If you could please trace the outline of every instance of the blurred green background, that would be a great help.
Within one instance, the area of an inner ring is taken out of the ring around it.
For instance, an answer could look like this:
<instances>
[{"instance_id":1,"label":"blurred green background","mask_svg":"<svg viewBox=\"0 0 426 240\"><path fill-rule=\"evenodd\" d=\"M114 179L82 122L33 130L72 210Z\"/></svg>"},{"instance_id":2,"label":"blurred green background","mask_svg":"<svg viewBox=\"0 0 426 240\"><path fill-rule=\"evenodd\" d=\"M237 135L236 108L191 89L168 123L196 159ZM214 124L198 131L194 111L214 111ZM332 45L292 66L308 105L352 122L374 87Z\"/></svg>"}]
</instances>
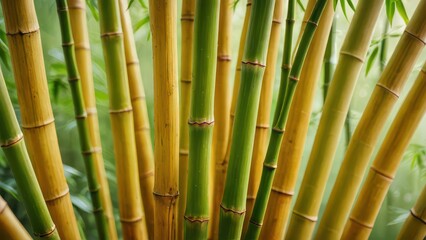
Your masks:
<instances>
[{"instance_id":1,"label":"blurred green background","mask_svg":"<svg viewBox=\"0 0 426 240\"><path fill-rule=\"evenodd\" d=\"M82 233L88 239L97 239L97 234L94 219L92 215L89 195L83 162L80 152L71 96L67 81L61 45L60 34L55 1L51 0L39 0L35 2L42 38L45 65L56 124L61 153L74 207ZM395 237L426 180L426 119L424 118L410 145L381 210L370 239L391 239ZM104 159L111 191L118 231L121 231L118 219L117 186L116 182L112 140L108 110L108 97L95 0L87 0L88 6L87 11L93 66L94 77ZM151 126L153 126L153 92L152 57L147 0L133 1L130 8L146 94ZM372 69L366 74L365 65L360 76L352 101L350 123L354 130L359 119L380 74L378 57L373 58L376 45L372 43L368 57ZM6 200L27 229L31 228L23 206L20 202L13 176L1 151L0 154L0 193ZM10 58L8 54L3 15L0 12L0 36L5 45L0 46L1 66L18 119L20 115L13 75L11 71ZM296 188L296 195L300 185L310 152L321 113L322 103L322 79L318 82L316 98L298 181ZM241 0L235 6L233 21L232 43L233 55L232 62L235 67L240 34L245 11L245 2ZM401 17L396 13L392 25L388 30L388 41L387 56L390 57L405 25ZM345 148L345 137L343 135L324 197L320 217L338 172ZM389 126L426 58L424 51L412 73L410 79L381 136L381 142ZM338 5L336 10L338 15L337 28L337 51L339 50L349 24ZM383 30L387 20L384 9L375 30L374 39L380 42L383 38ZM296 38L304 12L299 5L296 12L295 38ZM404 0L408 15L411 16L419 0ZM276 81L273 99L273 109L275 104L278 87L279 67L277 67ZM280 47L277 65L281 65L282 47ZM178 21L178 46L180 46L180 25ZM347 7L348 20L354 13ZM301 4L306 5L308 1L302 0ZM233 78L228 85L233 87ZM180 6L177 14L180 16ZM186 60L179 58L179 62Z\"/></svg>"}]
</instances>

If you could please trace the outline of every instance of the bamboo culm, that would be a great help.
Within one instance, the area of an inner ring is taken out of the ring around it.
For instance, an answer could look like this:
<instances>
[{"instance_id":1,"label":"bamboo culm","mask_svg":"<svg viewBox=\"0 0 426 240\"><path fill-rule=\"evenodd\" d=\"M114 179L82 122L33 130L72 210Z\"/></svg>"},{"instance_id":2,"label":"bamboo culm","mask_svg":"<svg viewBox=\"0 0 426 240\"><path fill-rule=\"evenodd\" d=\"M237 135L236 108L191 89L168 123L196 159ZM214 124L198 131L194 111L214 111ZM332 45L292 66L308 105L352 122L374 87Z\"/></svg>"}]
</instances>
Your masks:
<instances>
[{"instance_id":1,"label":"bamboo culm","mask_svg":"<svg viewBox=\"0 0 426 240\"><path fill-rule=\"evenodd\" d=\"M0 196L0 234L1 232L3 238L10 240L31 240L32 238L16 217L13 213L11 209L9 207L6 201ZM48 239L50 238L46 238L44 239Z\"/></svg>"},{"instance_id":2,"label":"bamboo culm","mask_svg":"<svg viewBox=\"0 0 426 240\"><path fill-rule=\"evenodd\" d=\"M397 240L412 239L418 239L420 240L425 238L426 234L426 185L425 185L413 208L411 209L407 218L403 225L401 230L397 237Z\"/></svg>"},{"instance_id":3,"label":"bamboo culm","mask_svg":"<svg viewBox=\"0 0 426 240\"><path fill-rule=\"evenodd\" d=\"M261 180L253 211L253 215L251 217L246 239L258 239L265 214L268 201L277 164L278 156L284 132L285 125L287 121L289 111L294 93L298 83L302 67L308 50L318 24L318 22L326 5L327 0L319 0L316 4L303 34L295 56L293 65L288 76L286 76L285 66L289 64L290 56L284 54L281 85L288 85L285 87L279 87L285 90L284 98L281 105L277 105L277 109L281 109L274 111L279 114L279 116L274 123L269 143L267 152L265 157ZM290 15L289 19L293 19L293 16L295 4L294 0L289 1L288 15ZM290 39L292 35L291 32L286 33L286 40ZM290 47L285 47L286 50L291 49L291 40L289 43L285 42L284 45L289 44Z\"/></svg>"}]
</instances>

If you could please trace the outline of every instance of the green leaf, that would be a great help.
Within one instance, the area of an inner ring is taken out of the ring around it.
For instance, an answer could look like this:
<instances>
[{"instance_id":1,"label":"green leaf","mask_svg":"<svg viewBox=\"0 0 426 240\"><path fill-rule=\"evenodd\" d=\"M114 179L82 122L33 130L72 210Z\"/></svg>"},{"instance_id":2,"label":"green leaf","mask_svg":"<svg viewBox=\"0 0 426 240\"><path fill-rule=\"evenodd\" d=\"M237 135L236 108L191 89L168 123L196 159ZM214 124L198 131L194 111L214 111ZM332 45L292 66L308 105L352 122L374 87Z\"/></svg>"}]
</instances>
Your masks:
<instances>
[{"instance_id":1,"label":"green leaf","mask_svg":"<svg viewBox=\"0 0 426 240\"><path fill-rule=\"evenodd\" d=\"M0 189L4 190L6 192L19 201L20 199L19 195L16 189L11 186L0 181Z\"/></svg>"},{"instance_id":2,"label":"green leaf","mask_svg":"<svg viewBox=\"0 0 426 240\"><path fill-rule=\"evenodd\" d=\"M130 0L128 4L127 10L128 8L129 10L132 4L133 4L134 0Z\"/></svg>"},{"instance_id":3,"label":"green leaf","mask_svg":"<svg viewBox=\"0 0 426 240\"><path fill-rule=\"evenodd\" d=\"M352 1L353 0L347 0L347 2L350 7L353 11L355 11L355 7Z\"/></svg>"},{"instance_id":4,"label":"green leaf","mask_svg":"<svg viewBox=\"0 0 426 240\"><path fill-rule=\"evenodd\" d=\"M148 24L150 19L148 14L147 16L146 14L146 16L134 24L133 28L134 30L134 32L136 32L142 27Z\"/></svg>"},{"instance_id":5,"label":"green leaf","mask_svg":"<svg viewBox=\"0 0 426 240\"><path fill-rule=\"evenodd\" d=\"M403 0L397 0L396 3L396 7L399 14L401 16L405 23L406 25L409 21L409 18L406 11L405 7L402 1Z\"/></svg>"},{"instance_id":6,"label":"green leaf","mask_svg":"<svg viewBox=\"0 0 426 240\"><path fill-rule=\"evenodd\" d=\"M301 0L297 0L297 2L299 6L302 10L304 13L306 9L305 8Z\"/></svg>"},{"instance_id":7,"label":"green leaf","mask_svg":"<svg viewBox=\"0 0 426 240\"><path fill-rule=\"evenodd\" d=\"M377 56L379 48L380 47L376 46L369 55L366 67L366 75L368 75L369 71L370 71Z\"/></svg>"},{"instance_id":8,"label":"green leaf","mask_svg":"<svg viewBox=\"0 0 426 240\"><path fill-rule=\"evenodd\" d=\"M346 19L347 21L348 19L346 11L346 0L340 0L340 4L342 9L342 11Z\"/></svg>"},{"instance_id":9,"label":"green leaf","mask_svg":"<svg viewBox=\"0 0 426 240\"><path fill-rule=\"evenodd\" d=\"M335 11L337 6L338 1L339 0L333 0L333 7Z\"/></svg>"},{"instance_id":10,"label":"green leaf","mask_svg":"<svg viewBox=\"0 0 426 240\"><path fill-rule=\"evenodd\" d=\"M87 1L87 6L88 6L92 14L92 15L96 21L99 21L99 15L96 1L94 0L87 0L86 3Z\"/></svg>"},{"instance_id":11,"label":"green leaf","mask_svg":"<svg viewBox=\"0 0 426 240\"><path fill-rule=\"evenodd\" d=\"M386 0L386 14L390 24L391 26L392 24L395 11L395 0Z\"/></svg>"},{"instance_id":12,"label":"green leaf","mask_svg":"<svg viewBox=\"0 0 426 240\"><path fill-rule=\"evenodd\" d=\"M72 204L79 209L87 213L92 213L92 207L90 203L85 198L81 197L71 196Z\"/></svg>"}]
</instances>

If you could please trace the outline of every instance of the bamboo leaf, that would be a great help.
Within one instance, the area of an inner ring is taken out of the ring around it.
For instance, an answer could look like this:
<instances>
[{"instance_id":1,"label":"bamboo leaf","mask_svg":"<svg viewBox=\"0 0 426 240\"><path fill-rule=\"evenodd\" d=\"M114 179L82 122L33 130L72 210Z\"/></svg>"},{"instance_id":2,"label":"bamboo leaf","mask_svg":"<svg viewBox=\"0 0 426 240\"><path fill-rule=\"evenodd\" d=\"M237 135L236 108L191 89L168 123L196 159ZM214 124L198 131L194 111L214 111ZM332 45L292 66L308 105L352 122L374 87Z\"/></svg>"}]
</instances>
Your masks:
<instances>
[{"instance_id":1,"label":"bamboo leaf","mask_svg":"<svg viewBox=\"0 0 426 240\"><path fill-rule=\"evenodd\" d=\"M333 7L335 11L337 6L338 1L339 0L333 0Z\"/></svg>"},{"instance_id":2,"label":"bamboo leaf","mask_svg":"<svg viewBox=\"0 0 426 240\"><path fill-rule=\"evenodd\" d=\"M370 71L377 56L379 48L377 45L372 51L370 55L369 53L368 61L366 67L366 74L364 75L368 75L369 71Z\"/></svg>"},{"instance_id":3,"label":"bamboo leaf","mask_svg":"<svg viewBox=\"0 0 426 240\"><path fill-rule=\"evenodd\" d=\"M8 193L13 197L19 201L20 201L20 198L18 193L16 189L9 185L4 183L1 180L0 183L0 189L1 189Z\"/></svg>"},{"instance_id":4,"label":"bamboo leaf","mask_svg":"<svg viewBox=\"0 0 426 240\"><path fill-rule=\"evenodd\" d=\"M99 17L98 8L95 0L86 0L87 6L88 6L90 11L91 11L92 15L96 21L99 21Z\"/></svg>"},{"instance_id":5,"label":"bamboo leaf","mask_svg":"<svg viewBox=\"0 0 426 240\"><path fill-rule=\"evenodd\" d=\"M297 2L299 6L302 10L304 13L306 9L301 0L297 0Z\"/></svg>"},{"instance_id":6,"label":"bamboo leaf","mask_svg":"<svg viewBox=\"0 0 426 240\"><path fill-rule=\"evenodd\" d=\"M402 1L403 0L397 0L395 4L396 4L396 7L399 14L402 18L404 20L405 24L407 24L409 20L409 18L406 11L405 7Z\"/></svg>"},{"instance_id":7,"label":"bamboo leaf","mask_svg":"<svg viewBox=\"0 0 426 240\"><path fill-rule=\"evenodd\" d=\"M346 11L346 0L340 0L340 4L342 9L342 11L346 19L347 21L348 19Z\"/></svg>"},{"instance_id":8,"label":"bamboo leaf","mask_svg":"<svg viewBox=\"0 0 426 240\"><path fill-rule=\"evenodd\" d=\"M392 24L395 11L395 0L386 0L385 5L386 3L386 14L390 24L391 26Z\"/></svg>"},{"instance_id":9,"label":"bamboo leaf","mask_svg":"<svg viewBox=\"0 0 426 240\"><path fill-rule=\"evenodd\" d=\"M353 11L355 11L355 7L352 1L353 0L347 0L347 2L350 7Z\"/></svg>"}]
</instances>

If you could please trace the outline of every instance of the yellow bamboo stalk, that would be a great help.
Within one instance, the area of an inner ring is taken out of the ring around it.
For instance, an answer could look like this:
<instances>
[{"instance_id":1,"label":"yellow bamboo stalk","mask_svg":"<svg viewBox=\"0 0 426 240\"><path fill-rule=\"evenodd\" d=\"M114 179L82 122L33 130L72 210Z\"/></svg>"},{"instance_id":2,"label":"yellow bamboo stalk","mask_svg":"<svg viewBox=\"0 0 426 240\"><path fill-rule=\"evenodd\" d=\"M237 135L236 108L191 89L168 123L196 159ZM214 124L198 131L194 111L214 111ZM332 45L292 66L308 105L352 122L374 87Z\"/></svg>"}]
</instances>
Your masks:
<instances>
[{"instance_id":1,"label":"yellow bamboo stalk","mask_svg":"<svg viewBox=\"0 0 426 240\"><path fill-rule=\"evenodd\" d=\"M379 135L399 95L407 80L407 78L426 43L426 19L423 14L426 10L426 0L421 0L416 10L399 41L396 48L372 94L365 110L360 120L352 137L344 158L331 194L317 232L316 239L340 239L345 222L348 216L357 192L362 180L369 160L372 154Z\"/></svg>"},{"instance_id":2,"label":"yellow bamboo stalk","mask_svg":"<svg viewBox=\"0 0 426 240\"><path fill-rule=\"evenodd\" d=\"M181 25L181 29L182 33L181 38L181 71L180 80L181 84L180 89L180 128L179 151L179 191L180 193L178 215L178 238L183 239L184 232L183 229L184 217L186 202L188 167L189 131L187 122L188 122L190 107L192 74L193 50L194 14L195 14L195 0L182 0Z\"/></svg>"},{"instance_id":3,"label":"yellow bamboo stalk","mask_svg":"<svg viewBox=\"0 0 426 240\"><path fill-rule=\"evenodd\" d=\"M277 171L274 181L261 234L260 239L282 239L284 235L289 213L291 203L297 178L305 142L309 125L310 115L312 109L315 91L321 70L321 64L326 47L326 39L331 28L334 12L332 5L332 1L329 1L321 17L318 28L315 34L307 54L305 62L310 64L305 64L302 69L299 85L296 90L289 114L289 118L287 124L279 157ZM305 25L315 4L315 0L311 0L308 4L305 12L303 25Z\"/></svg>"},{"instance_id":4,"label":"yellow bamboo stalk","mask_svg":"<svg viewBox=\"0 0 426 240\"><path fill-rule=\"evenodd\" d=\"M177 1L171 0L149 0L150 21L152 36L154 71L154 108L155 130L155 177L154 188L155 210L155 218L154 239L177 239L177 208L176 204L179 194L178 190L179 146L179 111L177 61L177 32L176 27Z\"/></svg>"},{"instance_id":5,"label":"yellow bamboo stalk","mask_svg":"<svg viewBox=\"0 0 426 240\"><path fill-rule=\"evenodd\" d=\"M237 59L236 70L234 78L234 84L231 101L229 120L229 131L227 132L228 138L225 156L221 159L215 159L215 168L213 192L214 193L213 200L213 204L211 233L214 239L218 239L219 227L219 217L220 209L219 207L222 201L225 183L226 173L228 165L230 154L230 146L231 140L232 126L235 115L235 110L238 93L239 89L241 73L241 63L244 50L244 45L247 33L247 31L251 10L252 0L247 0L246 9L243 26L242 33L241 33ZM215 118L218 117L215 113Z\"/></svg>"},{"instance_id":6,"label":"yellow bamboo stalk","mask_svg":"<svg viewBox=\"0 0 426 240\"><path fill-rule=\"evenodd\" d=\"M142 196L143 206L145 213L149 238L152 239L154 234L154 198L152 193L154 184L154 171L153 152L150 134L150 129L145 94L143 86L141 73L134 38L130 15L129 13L127 0L120 0L120 13L123 31L123 37L125 50L127 69L131 100L133 111L133 115L135 131L137 155L139 175L140 188Z\"/></svg>"},{"instance_id":7,"label":"yellow bamboo stalk","mask_svg":"<svg viewBox=\"0 0 426 240\"><path fill-rule=\"evenodd\" d=\"M5 240L28 240L32 239L32 238L13 213L9 207L6 201L0 196L0 236Z\"/></svg>"},{"instance_id":8,"label":"yellow bamboo stalk","mask_svg":"<svg viewBox=\"0 0 426 240\"><path fill-rule=\"evenodd\" d=\"M39 27L33 0L18 0L16 1L1 1L2 5L14 73L18 95L18 100L21 110L21 119L23 132L30 157L45 200L54 222L62 239L80 239L78 228L69 193L69 189L64 175L52 110L50 102L41 43Z\"/></svg>"},{"instance_id":9,"label":"yellow bamboo stalk","mask_svg":"<svg viewBox=\"0 0 426 240\"><path fill-rule=\"evenodd\" d=\"M408 145L426 110L426 63L419 74L415 83L400 109L388 132L382 145L369 171L368 175L353 209L343 232L342 239L368 239L381 206L389 189L391 183L392 183L401 160ZM405 238L409 240L415 238Z\"/></svg>"},{"instance_id":10,"label":"yellow bamboo stalk","mask_svg":"<svg viewBox=\"0 0 426 240\"><path fill-rule=\"evenodd\" d=\"M117 239L117 235L109 187L105 170L101 144L96 103L92 69L91 54L86 16L86 5L84 0L67 0L69 9L72 32L75 44L75 51L77 63L77 67L80 75L87 118L89 128L90 138L93 147L97 151L93 154L94 158L96 172L100 188L101 201L108 227L108 231L110 239L113 240Z\"/></svg>"},{"instance_id":11,"label":"yellow bamboo stalk","mask_svg":"<svg viewBox=\"0 0 426 240\"><path fill-rule=\"evenodd\" d=\"M270 114L272 102L273 89L276 70L276 64L280 42L281 30L281 23L283 19L284 2L288 2L283 0L276 0L275 3L271 30L268 49L266 67L265 72L263 77L261 93L258 112L252 158L246 204L246 216L244 220L243 231L243 236L245 235L253 209L260 182L260 179L262 171L263 161L265 157L268 144L270 128Z\"/></svg>"},{"instance_id":12,"label":"yellow bamboo stalk","mask_svg":"<svg viewBox=\"0 0 426 240\"><path fill-rule=\"evenodd\" d=\"M423 240L426 236L426 184L421 193L414 206L410 211L409 215L404 224L396 240L403 240L407 239L418 240Z\"/></svg>"}]
</instances>

